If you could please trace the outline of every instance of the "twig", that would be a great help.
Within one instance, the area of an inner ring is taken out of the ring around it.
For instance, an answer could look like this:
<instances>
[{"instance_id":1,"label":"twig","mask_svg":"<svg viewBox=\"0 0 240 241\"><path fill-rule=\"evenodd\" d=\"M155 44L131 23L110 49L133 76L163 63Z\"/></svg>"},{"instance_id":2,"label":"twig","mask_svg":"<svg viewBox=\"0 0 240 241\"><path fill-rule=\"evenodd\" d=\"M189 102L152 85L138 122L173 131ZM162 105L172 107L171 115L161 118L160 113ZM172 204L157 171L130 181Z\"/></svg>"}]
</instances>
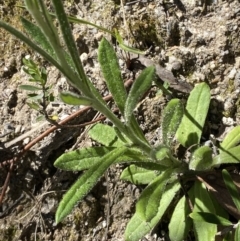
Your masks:
<instances>
[{"instance_id":1,"label":"twig","mask_svg":"<svg viewBox=\"0 0 240 241\"><path fill-rule=\"evenodd\" d=\"M19 142L30 136L32 136L33 133L40 129L44 127L46 127L50 124L49 123L48 121L45 121L43 122L34 128L30 130L18 137L17 137L14 139L8 142L7 142L4 144L5 148L9 148L9 147L13 146Z\"/></svg>"},{"instance_id":2,"label":"twig","mask_svg":"<svg viewBox=\"0 0 240 241\"><path fill-rule=\"evenodd\" d=\"M13 163L11 163L11 165L9 169L8 173L3 186L2 191L0 198L0 204L1 206L4 196L4 195L7 189L8 184L10 180L11 173L13 169Z\"/></svg>"},{"instance_id":3,"label":"twig","mask_svg":"<svg viewBox=\"0 0 240 241\"><path fill-rule=\"evenodd\" d=\"M232 225L227 227L220 231L216 233L216 236L222 236L237 228L239 224L239 223Z\"/></svg>"}]
</instances>

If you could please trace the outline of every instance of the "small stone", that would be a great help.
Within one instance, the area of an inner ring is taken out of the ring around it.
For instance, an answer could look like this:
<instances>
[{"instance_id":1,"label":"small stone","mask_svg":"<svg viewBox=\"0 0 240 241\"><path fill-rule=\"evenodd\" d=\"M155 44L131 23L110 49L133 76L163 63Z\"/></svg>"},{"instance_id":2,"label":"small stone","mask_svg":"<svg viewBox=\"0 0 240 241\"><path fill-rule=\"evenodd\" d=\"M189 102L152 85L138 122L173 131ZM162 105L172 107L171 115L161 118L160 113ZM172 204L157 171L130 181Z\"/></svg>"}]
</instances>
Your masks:
<instances>
[{"instance_id":1,"label":"small stone","mask_svg":"<svg viewBox=\"0 0 240 241\"><path fill-rule=\"evenodd\" d=\"M22 125L17 125L15 129L15 134L19 134L21 131Z\"/></svg>"},{"instance_id":2,"label":"small stone","mask_svg":"<svg viewBox=\"0 0 240 241\"><path fill-rule=\"evenodd\" d=\"M217 67L216 66L215 62L212 61L209 66L210 69L213 70Z\"/></svg>"},{"instance_id":3,"label":"small stone","mask_svg":"<svg viewBox=\"0 0 240 241\"><path fill-rule=\"evenodd\" d=\"M237 72L234 79L234 83L235 89L239 88L240 86L240 71L237 71Z\"/></svg>"},{"instance_id":4,"label":"small stone","mask_svg":"<svg viewBox=\"0 0 240 241\"><path fill-rule=\"evenodd\" d=\"M102 223L102 226L104 229L107 225L107 223L105 219Z\"/></svg>"},{"instance_id":5,"label":"small stone","mask_svg":"<svg viewBox=\"0 0 240 241\"><path fill-rule=\"evenodd\" d=\"M28 59L26 60L30 59L30 55L26 55L25 58L26 59Z\"/></svg>"},{"instance_id":6,"label":"small stone","mask_svg":"<svg viewBox=\"0 0 240 241\"><path fill-rule=\"evenodd\" d=\"M232 118L228 117L223 117L222 121L224 125L228 126L232 126L234 124L234 120Z\"/></svg>"},{"instance_id":7,"label":"small stone","mask_svg":"<svg viewBox=\"0 0 240 241\"><path fill-rule=\"evenodd\" d=\"M103 35L103 33L101 32L97 32L99 33L95 34L95 38L98 42L99 41L102 39Z\"/></svg>"},{"instance_id":8,"label":"small stone","mask_svg":"<svg viewBox=\"0 0 240 241\"><path fill-rule=\"evenodd\" d=\"M24 145L26 145L30 142L31 138L29 137L28 137L24 139L23 144Z\"/></svg>"},{"instance_id":9,"label":"small stone","mask_svg":"<svg viewBox=\"0 0 240 241\"><path fill-rule=\"evenodd\" d=\"M86 64L88 60L88 54L84 52L84 53L81 54L80 58L83 64Z\"/></svg>"},{"instance_id":10,"label":"small stone","mask_svg":"<svg viewBox=\"0 0 240 241\"><path fill-rule=\"evenodd\" d=\"M236 75L237 71L234 67L230 72L228 76L230 80L231 79L234 79L235 75Z\"/></svg>"},{"instance_id":11,"label":"small stone","mask_svg":"<svg viewBox=\"0 0 240 241\"><path fill-rule=\"evenodd\" d=\"M132 6L130 5L125 5L124 8L125 11L131 11L132 10Z\"/></svg>"},{"instance_id":12,"label":"small stone","mask_svg":"<svg viewBox=\"0 0 240 241\"><path fill-rule=\"evenodd\" d=\"M172 64L172 69L176 71L181 69L182 65L180 61L174 61Z\"/></svg>"}]
</instances>

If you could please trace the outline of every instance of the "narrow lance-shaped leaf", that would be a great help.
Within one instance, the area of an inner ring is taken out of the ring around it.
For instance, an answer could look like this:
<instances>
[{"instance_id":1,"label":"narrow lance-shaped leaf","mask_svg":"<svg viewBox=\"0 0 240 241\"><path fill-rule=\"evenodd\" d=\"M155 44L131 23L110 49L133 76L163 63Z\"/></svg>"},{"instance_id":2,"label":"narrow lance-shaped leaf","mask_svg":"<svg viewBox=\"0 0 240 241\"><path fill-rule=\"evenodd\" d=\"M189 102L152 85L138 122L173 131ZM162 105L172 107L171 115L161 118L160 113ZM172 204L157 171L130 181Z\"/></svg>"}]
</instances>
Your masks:
<instances>
[{"instance_id":1,"label":"narrow lance-shaped leaf","mask_svg":"<svg viewBox=\"0 0 240 241\"><path fill-rule=\"evenodd\" d=\"M75 171L79 171L83 170L88 169L97 163L102 157L103 156L117 148L113 147L106 147L100 146L102 147L95 147L85 148L78 150L72 151L65 153L58 158L55 162L54 165L58 168L69 171L70 170ZM127 148L129 149L124 153L126 154L121 155L116 158L114 163L118 163L137 162L135 163L141 162L142 167L143 166L147 165L147 166L151 165L151 164L147 158L147 157L142 154L139 150L131 148Z\"/></svg>"},{"instance_id":2,"label":"narrow lance-shaped leaf","mask_svg":"<svg viewBox=\"0 0 240 241\"><path fill-rule=\"evenodd\" d=\"M218 155L213 158L213 162L211 166L212 167L217 166L222 164L235 163L239 164L240 162L240 146L235 146L237 147L230 148L230 149L225 151L221 151L219 155Z\"/></svg>"},{"instance_id":3,"label":"narrow lance-shaped leaf","mask_svg":"<svg viewBox=\"0 0 240 241\"><path fill-rule=\"evenodd\" d=\"M120 178L123 180L132 182L133 183L137 185L142 184L148 184L156 178L159 173L155 170L150 170L146 168L140 167L136 165L131 165L129 166L123 170L123 171Z\"/></svg>"},{"instance_id":4,"label":"narrow lance-shaped leaf","mask_svg":"<svg viewBox=\"0 0 240 241\"><path fill-rule=\"evenodd\" d=\"M136 205L136 212L143 220L150 221L156 214L158 210L161 198L165 188L168 182L170 182L172 173L173 173L174 169L168 169L162 173L157 177L145 188L140 197Z\"/></svg>"},{"instance_id":5,"label":"narrow lance-shaped leaf","mask_svg":"<svg viewBox=\"0 0 240 241\"><path fill-rule=\"evenodd\" d=\"M240 196L237 188L233 181L232 177L230 175L226 169L223 169L222 172L223 179L226 186L229 192L234 203L239 211L240 211Z\"/></svg>"},{"instance_id":6,"label":"narrow lance-shaped leaf","mask_svg":"<svg viewBox=\"0 0 240 241\"><path fill-rule=\"evenodd\" d=\"M115 160L118 156L123 154L127 149L126 147L121 147L115 149L104 156L96 163L82 175L80 177L76 182L67 192L63 197L58 207L55 218L56 219L56 223L58 223L70 213L73 209L76 203L80 201L83 197L87 195L89 191L93 188L98 180L104 173L107 169Z\"/></svg>"},{"instance_id":7,"label":"narrow lance-shaped leaf","mask_svg":"<svg viewBox=\"0 0 240 241\"><path fill-rule=\"evenodd\" d=\"M49 14L44 4L41 0L41 9L44 17L45 25L38 21L38 24L46 35L50 42L61 64L65 68L65 72L71 77L68 78L69 82L79 90L86 96L94 98L96 94L96 89L92 90L89 85L91 83L88 79L85 73L81 62L78 53L75 41L74 41L71 29L65 12L63 7L63 3L58 1L52 0L56 13L56 14L65 44L68 50L67 55L66 52L60 43L59 36L58 36L56 27L53 24Z\"/></svg>"},{"instance_id":8,"label":"narrow lance-shaped leaf","mask_svg":"<svg viewBox=\"0 0 240 241\"><path fill-rule=\"evenodd\" d=\"M35 110L40 111L41 110L41 106L38 104L34 102L31 103L27 102L27 105L31 108Z\"/></svg>"},{"instance_id":9,"label":"narrow lance-shaped leaf","mask_svg":"<svg viewBox=\"0 0 240 241\"><path fill-rule=\"evenodd\" d=\"M103 38L100 43L98 51L98 59L101 66L101 69L105 80L109 90L112 94L113 98L121 112L122 114L124 111L124 107L126 100L127 96L120 70L117 57L115 52L113 48L109 42L104 38Z\"/></svg>"},{"instance_id":10,"label":"narrow lance-shaped leaf","mask_svg":"<svg viewBox=\"0 0 240 241\"><path fill-rule=\"evenodd\" d=\"M192 219L193 219L200 222L205 222L209 223L214 224L225 226L229 226L233 224L228 220L222 217L216 215L212 213L202 212L194 212L189 215Z\"/></svg>"},{"instance_id":11,"label":"narrow lance-shaped leaf","mask_svg":"<svg viewBox=\"0 0 240 241\"><path fill-rule=\"evenodd\" d=\"M125 106L124 116L127 123L128 125L131 121L131 118L134 110L137 104L146 91L150 88L153 80L155 76L155 68L152 66L151 66L144 69L139 76L134 82L130 90Z\"/></svg>"},{"instance_id":12,"label":"narrow lance-shaped leaf","mask_svg":"<svg viewBox=\"0 0 240 241\"><path fill-rule=\"evenodd\" d=\"M238 143L239 145L240 139L240 126L238 126L234 127L230 132L229 131L221 144L221 148L225 150L229 150L230 148L235 147Z\"/></svg>"},{"instance_id":13,"label":"narrow lance-shaped leaf","mask_svg":"<svg viewBox=\"0 0 240 241\"><path fill-rule=\"evenodd\" d=\"M131 143L129 139L115 126L116 127L113 127L117 136L120 142L121 141L123 143L129 143L130 144Z\"/></svg>"},{"instance_id":14,"label":"narrow lance-shaped leaf","mask_svg":"<svg viewBox=\"0 0 240 241\"><path fill-rule=\"evenodd\" d=\"M45 35L44 35L39 27L26 19L22 17L21 16L21 20L24 27L27 32L36 43L43 49L50 54L53 58L57 60L57 57L54 50ZM69 55L66 51L64 51L68 64L72 67L74 67L72 60Z\"/></svg>"},{"instance_id":15,"label":"narrow lance-shaped leaf","mask_svg":"<svg viewBox=\"0 0 240 241\"><path fill-rule=\"evenodd\" d=\"M53 24L53 23L49 15L46 7L43 1L44 0L35 1L29 0L25 0L25 4L28 11L29 11L46 38L48 39L49 43L54 51L54 52L58 58L58 60L64 68L69 70L69 67L64 57L64 50L61 45L59 35L58 37L57 29Z\"/></svg>"},{"instance_id":16,"label":"narrow lance-shaped leaf","mask_svg":"<svg viewBox=\"0 0 240 241\"><path fill-rule=\"evenodd\" d=\"M176 136L176 137L181 144L185 147L189 147L193 145L199 144L202 133L203 128L208 111L210 100L210 90L209 86L205 83L201 83L201 84L196 85L194 89L192 90L188 99L186 109L180 125L177 131Z\"/></svg>"},{"instance_id":17,"label":"narrow lance-shaped leaf","mask_svg":"<svg viewBox=\"0 0 240 241\"><path fill-rule=\"evenodd\" d=\"M113 146L115 147L124 145L124 142L123 142L119 139L115 130L113 127L99 123L92 127L88 133L91 138L101 144L105 146Z\"/></svg>"},{"instance_id":18,"label":"narrow lance-shaped leaf","mask_svg":"<svg viewBox=\"0 0 240 241\"><path fill-rule=\"evenodd\" d=\"M40 101L38 100L42 101L43 95L43 93L38 94L34 93L30 93L29 95L28 93L28 100L30 100L34 102L36 101Z\"/></svg>"},{"instance_id":19,"label":"narrow lance-shaped leaf","mask_svg":"<svg viewBox=\"0 0 240 241\"><path fill-rule=\"evenodd\" d=\"M86 76L81 62L78 53L75 41L74 40L68 19L66 14L64 10L63 3L60 1L56 0L52 0L56 13L57 18L59 22L62 34L66 45L68 49L68 51L75 66L75 68L80 78L75 78L77 79L71 78L70 80L74 85L78 87L78 89L83 91L84 95L91 93L90 89L89 89L87 76Z\"/></svg>"},{"instance_id":20,"label":"narrow lance-shaped leaf","mask_svg":"<svg viewBox=\"0 0 240 241\"><path fill-rule=\"evenodd\" d=\"M61 92L60 97L63 102L70 105L82 105L91 106L91 105L93 101L93 100L87 97L77 95L77 94L70 92Z\"/></svg>"},{"instance_id":21,"label":"narrow lance-shaped leaf","mask_svg":"<svg viewBox=\"0 0 240 241\"><path fill-rule=\"evenodd\" d=\"M154 228L159 222L164 214L167 208L168 208L176 194L180 188L180 185L177 179L171 183L169 183L166 187L163 194L162 194L158 209L154 216L151 220L147 221L146 220L142 218L140 214L136 212L129 222L126 229L125 233L125 237L126 241L138 241Z\"/></svg>"},{"instance_id":22,"label":"narrow lance-shaped leaf","mask_svg":"<svg viewBox=\"0 0 240 241\"><path fill-rule=\"evenodd\" d=\"M103 156L115 149L112 147L105 147L101 146L103 147L95 147L83 148L79 150L76 150L65 153L58 158L54 163L54 166L63 170L65 170L69 171L70 170L75 171L79 171L83 170L88 169L98 162L101 158Z\"/></svg>"},{"instance_id":23,"label":"narrow lance-shaped leaf","mask_svg":"<svg viewBox=\"0 0 240 241\"><path fill-rule=\"evenodd\" d=\"M52 47L49 43L49 42L45 36L42 32L40 28L28 20L23 17L21 17L21 21L23 26L32 39L47 52L56 59L56 55Z\"/></svg>"},{"instance_id":24,"label":"narrow lance-shaped leaf","mask_svg":"<svg viewBox=\"0 0 240 241\"><path fill-rule=\"evenodd\" d=\"M162 129L162 137L163 143L169 146L170 146L172 142L179 125L182 119L184 111L182 104L182 102L178 99L172 99L167 105L164 110L163 114Z\"/></svg>"},{"instance_id":25,"label":"narrow lance-shaped leaf","mask_svg":"<svg viewBox=\"0 0 240 241\"><path fill-rule=\"evenodd\" d=\"M192 223L192 221L188 216L191 211L187 202L185 196L183 196L176 205L169 224L169 236L171 241L181 241L185 239L191 227Z\"/></svg>"},{"instance_id":26,"label":"narrow lance-shaped leaf","mask_svg":"<svg viewBox=\"0 0 240 241\"><path fill-rule=\"evenodd\" d=\"M20 85L19 88L24 90L31 91L38 91L43 89L40 87L29 85Z\"/></svg>"},{"instance_id":27,"label":"narrow lance-shaped leaf","mask_svg":"<svg viewBox=\"0 0 240 241\"><path fill-rule=\"evenodd\" d=\"M212 202L208 192L207 191L205 185L198 181L196 181L194 187L194 192L195 200L193 212L207 212L215 214L215 210ZM206 241L206 240L210 241L214 241L217 230L217 225L213 224L210 224L206 222L198 221L194 220L194 228L195 236L198 241Z\"/></svg>"}]
</instances>

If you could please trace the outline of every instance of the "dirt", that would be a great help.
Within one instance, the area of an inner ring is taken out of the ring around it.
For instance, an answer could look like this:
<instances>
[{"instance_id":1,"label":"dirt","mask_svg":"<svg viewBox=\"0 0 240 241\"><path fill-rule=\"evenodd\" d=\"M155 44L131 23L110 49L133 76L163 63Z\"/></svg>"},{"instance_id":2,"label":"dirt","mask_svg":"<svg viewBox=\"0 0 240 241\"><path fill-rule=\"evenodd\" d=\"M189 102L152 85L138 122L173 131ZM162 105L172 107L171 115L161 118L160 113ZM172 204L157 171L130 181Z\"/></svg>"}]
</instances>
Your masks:
<instances>
[{"instance_id":1,"label":"dirt","mask_svg":"<svg viewBox=\"0 0 240 241\"><path fill-rule=\"evenodd\" d=\"M136 2L126 1L121 5L120 1L107 0L97 1L73 0L64 2L67 12L75 16L95 23L111 30L116 27L127 44L148 52L143 58L172 72L174 76L175 84L170 83L170 89L174 95L186 100L189 86L205 81L211 88L212 99L203 139L208 140L211 134L219 140L234 126L239 125L240 52L239 45L240 5L238 0L224 1L203 1L175 0L171 1L145 0ZM62 195L81 174L57 170L52 164L63 153L74 148L94 145L82 128L58 129L39 142L22 158L15 162L0 211L0 240L55 240L89 241L112 240L124 240L124 231L129 220L134 212L134 205L143 187L123 182L119 178L124 165L112 166L91 192L62 223L56 225L54 221L55 212ZM60 90L70 89L74 91L60 73L12 36L0 29L0 127L1 142L0 157L0 184L3 188L10 166L6 162L18 154L22 148L51 126L47 124L38 128L39 123L36 122L37 112L29 108L26 103L27 97L26 91L20 89L19 85L28 83L29 77L22 71L23 57L28 56L46 67L48 72L48 82L53 85L53 92L56 97L55 102L48 107L48 113L64 118L79 109L62 104L57 97ZM97 46L103 35L115 46L114 40L108 35L90 26L73 24L73 32L86 72L103 96L108 95L97 59ZM159 143L159 128L162 110L170 97L158 94L158 87L154 86L139 104L137 110L138 120L149 141L153 144ZM30 17L25 10L18 7L23 2L11 0L0 2L0 17L22 31L19 16ZM163 222L142 240L168 240L167 225ZM115 45L124 79L131 78L135 73L136 69L127 70L125 54ZM77 124L92 120L96 113L91 110L73 120L70 124ZM34 131L20 140L15 139L34 129Z\"/></svg>"}]
</instances>

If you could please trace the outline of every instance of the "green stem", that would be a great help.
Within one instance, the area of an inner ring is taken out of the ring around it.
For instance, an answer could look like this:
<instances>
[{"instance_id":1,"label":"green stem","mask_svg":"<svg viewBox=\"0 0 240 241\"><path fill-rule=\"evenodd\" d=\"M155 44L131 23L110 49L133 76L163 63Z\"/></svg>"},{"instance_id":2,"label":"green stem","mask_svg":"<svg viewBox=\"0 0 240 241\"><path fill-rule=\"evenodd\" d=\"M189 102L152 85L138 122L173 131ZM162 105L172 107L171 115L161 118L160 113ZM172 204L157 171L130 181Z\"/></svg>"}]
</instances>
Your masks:
<instances>
[{"instance_id":1,"label":"green stem","mask_svg":"<svg viewBox=\"0 0 240 241\"><path fill-rule=\"evenodd\" d=\"M134 130L127 128L112 112L110 109L106 108L106 106L102 105L102 103L95 101L92 106L95 109L104 115L123 133L133 142L133 144L140 148L145 154L149 156L151 152L152 148L151 147L145 139L145 136L144 139L138 137L134 131Z\"/></svg>"}]
</instances>

